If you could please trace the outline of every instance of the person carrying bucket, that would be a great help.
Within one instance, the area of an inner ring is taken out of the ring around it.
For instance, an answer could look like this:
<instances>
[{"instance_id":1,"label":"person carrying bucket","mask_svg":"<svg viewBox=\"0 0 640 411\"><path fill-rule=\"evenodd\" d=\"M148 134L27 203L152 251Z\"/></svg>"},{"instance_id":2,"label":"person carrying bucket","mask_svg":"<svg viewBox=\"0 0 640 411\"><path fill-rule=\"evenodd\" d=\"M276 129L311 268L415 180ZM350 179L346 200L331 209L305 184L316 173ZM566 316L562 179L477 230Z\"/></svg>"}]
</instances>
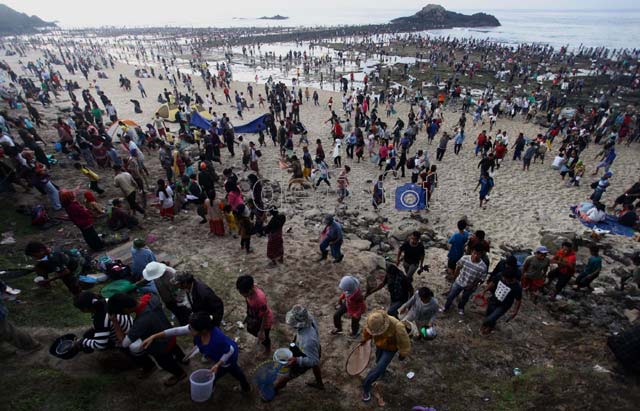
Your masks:
<instances>
[{"instance_id":1,"label":"person carrying bucket","mask_svg":"<svg viewBox=\"0 0 640 411\"><path fill-rule=\"evenodd\" d=\"M324 386L320 369L321 347L318 329L315 319L309 314L306 308L300 305L294 305L290 311L286 313L286 323L297 331L294 339L294 343L297 349L292 350L293 355L288 361L289 373L278 377L274 384L276 392L285 387L290 380L297 378L311 369L315 377L315 382L306 382L307 386L323 390Z\"/></svg>"},{"instance_id":2,"label":"person carrying bucket","mask_svg":"<svg viewBox=\"0 0 640 411\"><path fill-rule=\"evenodd\" d=\"M231 374L241 385L242 391L246 393L250 391L250 385L243 371L238 364L238 359L239 349L237 343L227 336L215 325L212 317L207 312L199 312L191 314L188 325L178 327L170 328L158 333L152 335L145 339L142 345L145 349L152 344L155 339L162 338L170 338L179 336L192 335L194 344L203 355L215 363L210 369L212 373L216 375L216 380L220 380L225 374Z\"/></svg>"}]
</instances>

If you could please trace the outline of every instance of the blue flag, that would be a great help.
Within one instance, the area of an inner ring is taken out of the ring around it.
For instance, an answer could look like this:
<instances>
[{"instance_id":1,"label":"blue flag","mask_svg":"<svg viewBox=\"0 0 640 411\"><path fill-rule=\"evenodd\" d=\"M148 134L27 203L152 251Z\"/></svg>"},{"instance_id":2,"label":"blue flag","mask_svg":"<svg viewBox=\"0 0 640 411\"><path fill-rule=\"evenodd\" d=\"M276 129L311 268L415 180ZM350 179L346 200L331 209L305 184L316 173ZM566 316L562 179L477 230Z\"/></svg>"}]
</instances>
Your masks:
<instances>
[{"instance_id":1,"label":"blue flag","mask_svg":"<svg viewBox=\"0 0 640 411\"><path fill-rule=\"evenodd\" d=\"M426 208L426 201L425 190L419 185L408 183L397 188L395 194L395 206L398 211L407 211L422 210Z\"/></svg>"}]
</instances>

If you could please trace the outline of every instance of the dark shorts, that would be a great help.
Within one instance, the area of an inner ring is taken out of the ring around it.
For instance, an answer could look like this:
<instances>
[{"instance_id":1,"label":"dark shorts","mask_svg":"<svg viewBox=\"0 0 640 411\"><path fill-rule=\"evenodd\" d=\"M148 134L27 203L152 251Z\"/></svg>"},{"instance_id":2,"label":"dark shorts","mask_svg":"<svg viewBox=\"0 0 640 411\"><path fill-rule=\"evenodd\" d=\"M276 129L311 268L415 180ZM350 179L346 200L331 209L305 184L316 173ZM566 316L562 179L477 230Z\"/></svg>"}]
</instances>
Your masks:
<instances>
[{"instance_id":1,"label":"dark shorts","mask_svg":"<svg viewBox=\"0 0 640 411\"><path fill-rule=\"evenodd\" d=\"M449 269L454 270L456 269L456 267L458 260L450 259L448 259L447 266Z\"/></svg>"}]
</instances>

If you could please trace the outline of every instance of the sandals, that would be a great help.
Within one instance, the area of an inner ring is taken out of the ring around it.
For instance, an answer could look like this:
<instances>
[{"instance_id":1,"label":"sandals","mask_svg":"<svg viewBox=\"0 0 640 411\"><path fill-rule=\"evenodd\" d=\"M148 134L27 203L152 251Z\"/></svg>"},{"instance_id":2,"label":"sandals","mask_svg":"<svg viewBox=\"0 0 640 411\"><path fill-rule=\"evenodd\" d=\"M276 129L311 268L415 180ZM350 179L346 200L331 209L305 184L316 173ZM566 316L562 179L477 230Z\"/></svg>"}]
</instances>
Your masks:
<instances>
[{"instance_id":1,"label":"sandals","mask_svg":"<svg viewBox=\"0 0 640 411\"><path fill-rule=\"evenodd\" d=\"M333 335L339 335L343 334L343 331L339 329L335 329L331 330L330 334Z\"/></svg>"}]
</instances>

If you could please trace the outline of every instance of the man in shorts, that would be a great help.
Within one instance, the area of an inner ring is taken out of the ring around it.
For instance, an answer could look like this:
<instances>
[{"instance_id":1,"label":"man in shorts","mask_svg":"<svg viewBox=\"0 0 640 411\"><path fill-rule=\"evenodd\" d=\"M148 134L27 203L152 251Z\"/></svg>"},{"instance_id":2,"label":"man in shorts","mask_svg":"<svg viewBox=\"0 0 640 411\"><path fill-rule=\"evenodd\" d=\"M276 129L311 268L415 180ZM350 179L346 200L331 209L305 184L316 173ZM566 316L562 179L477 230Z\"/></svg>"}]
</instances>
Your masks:
<instances>
[{"instance_id":1,"label":"man in shorts","mask_svg":"<svg viewBox=\"0 0 640 411\"><path fill-rule=\"evenodd\" d=\"M544 285L547 272L550 264L550 260L548 257L548 250L544 245L536 248L535 253L525 259L522 270L523 271L522 288L527 291L532 298L533 302L537 302L540 288Z\"/></svg>"}]
</instances>

